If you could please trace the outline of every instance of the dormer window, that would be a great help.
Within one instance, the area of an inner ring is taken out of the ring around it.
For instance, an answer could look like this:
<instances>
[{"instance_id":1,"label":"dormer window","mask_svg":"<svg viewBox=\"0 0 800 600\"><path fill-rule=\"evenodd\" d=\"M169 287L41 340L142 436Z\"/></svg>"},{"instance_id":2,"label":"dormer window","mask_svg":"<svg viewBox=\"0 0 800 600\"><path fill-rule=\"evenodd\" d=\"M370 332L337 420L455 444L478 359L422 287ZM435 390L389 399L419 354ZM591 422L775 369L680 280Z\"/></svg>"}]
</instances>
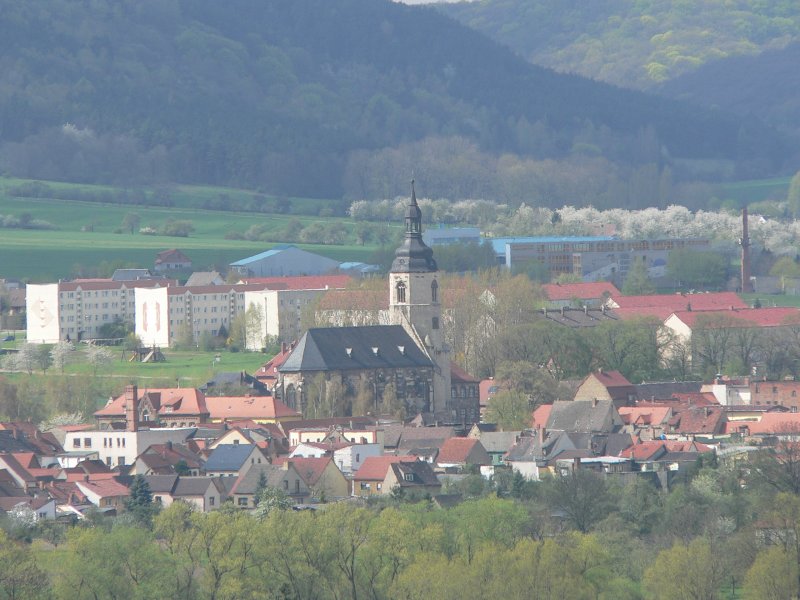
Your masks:
<instances>
[{"instance_id":1,"label":"dormer window","mask_svg":"<svg viewBox=\"0 0 800 600\"><path fill-rule=\"evenodd\" d=\"M352 358L352 348L350 347L346 347L348 348L345 348L348 358Z\"/></svg>"},{"instance_id":2,"label":"dormer window","mask_svg":"<svg viewBox=\"0 0 800 600\"><path fill-rule=\"evenodd\" d=\"M404 480L408 482L412 482L414 481L414 477L413 473L408 473L404 474Z\"/></svg>"},{"instance_id":3,"label":"dormer window","mask_svg":"<svg viewBox=\"0 0 800 600\"><path fill-rule=\"evenodd\" d=\"M406 303L406 284L402 281L398 281L396 285L396 303Z\"/></svg>"},{"instance_id":4,"label":"dormer window","mask_svg":"<svg viewBox=\"0 0 800 600\"><path fill-rule=\"evenodd\" d=\"M374 356L378 356L379 354L379 348L377 347L371 347L371 349L373 353Z\"/></svg>"}]
</instances>

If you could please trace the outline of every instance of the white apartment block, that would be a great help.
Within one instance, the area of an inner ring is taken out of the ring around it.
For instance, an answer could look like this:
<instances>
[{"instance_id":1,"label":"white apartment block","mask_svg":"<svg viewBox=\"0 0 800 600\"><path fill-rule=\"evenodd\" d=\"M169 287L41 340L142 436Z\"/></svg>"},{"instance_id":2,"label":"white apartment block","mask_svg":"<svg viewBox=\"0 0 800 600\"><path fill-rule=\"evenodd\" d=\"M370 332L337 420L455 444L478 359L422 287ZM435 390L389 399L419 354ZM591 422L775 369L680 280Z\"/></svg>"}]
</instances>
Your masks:
<instances>
[{"instance_id":1,"label":"white apartment block","mask_svg":"<svg viewBox=\"0 0 800 600\"><path fill-rule=\"evenodd\" d=\"M145 346L169 347L187 324L191 326L195 342L204 333L218 336L221 326L230 335L231 323L236 316L252 306L256 306L260 311L261 318L258 330L248 330L246 347L250 350L261 350L267 336L277 336L280 341L293 341L302 335L301 318L303 312L325 289L306 290L294 289L267 289L269 284L262 283L242 284L199 286L177 286L158 289L137 289L135 300L135 331Z\"/></svg>"},{"instance_id":2,"label":"white apartment block","mask_svg":"<svg viewBox=\"0 0 800 600\"><path fill-rule=\"evenodd\" d=\"M215 336L219 334L220 328L229 333L232 320L241 312L245 310L245 291L264 289L262 284L232 284L234 285L184 286L173 286L157 289L139 289L135 297L135 332L140 338L145 346L169 347L184 327L191 327L195 342L204 332Z\"/></svg>"},{"instance_id":3,"label":"white apartment block","mask_svg":"<svg viewBox=\"0 0 800 600\"><path fill-rule=\"evenodd\" d=\"M47 284L28 284L26 294L27 324L27 340L32 343L50 344L65 340L75 341L98 338L100 327L118 319L132 324L134 320L135 306L134 290L153 288L174 284L174 280L144 280L128 281L94 280L78 281Z\"/></svg>"},{"instance_id":4,"label":"white apartment block","mask_svg":"<svg viewBox=\"0 0 800 600\"><path fill-rule=\"evenodd\" d=\"M276 336L280 342L289 342L299 339L303 332L301 322L304 311L313 310L311 306L318 296L326 291L325 289L293 290L263 290L245 292L245 305L248 309L252 305L259 308L262 314L261 329L257 334L252 336L248 335L248 350L260 350L267 336Z\"/></svg>"}]
</instances>

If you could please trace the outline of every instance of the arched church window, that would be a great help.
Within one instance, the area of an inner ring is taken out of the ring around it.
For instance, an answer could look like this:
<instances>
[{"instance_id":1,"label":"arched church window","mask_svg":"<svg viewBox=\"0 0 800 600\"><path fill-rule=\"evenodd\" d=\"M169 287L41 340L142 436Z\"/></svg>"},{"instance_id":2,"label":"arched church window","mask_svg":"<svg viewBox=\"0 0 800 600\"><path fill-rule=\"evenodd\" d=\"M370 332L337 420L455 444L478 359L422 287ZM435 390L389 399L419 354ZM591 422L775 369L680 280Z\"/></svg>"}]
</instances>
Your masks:
<instances>
[{"instance_id":1,"label":"arched church window","mask_svg":"<svg viewBox=\"0 0 800 600\"><path fill-rule=\"evenodd\" d=\"M286 395L285 402L291 409L296 409L296 390L294 385L290 385L286 388L285 397Z\"/></svg>"},{"instance_id":2,"label":"arched church window","mask_svg":"<svg viewBox=\"0 0 800 600\"><path fill-rule=\"evenodd\" d=\"M434 281L431 284L431 294L432 302L434 303L438 302L438 284L436 280L432 280Z\"/></svg>"},{"instance_id":3,"label":"arched church window","mask_svg":"<svg viewBox=\"0 0 800 600\"><path fill-rule=\"evenodd\" d=\"M396 303L406 303L406 287L404 281L398 281L396 285Z\"/></svg>"}]
</instances>

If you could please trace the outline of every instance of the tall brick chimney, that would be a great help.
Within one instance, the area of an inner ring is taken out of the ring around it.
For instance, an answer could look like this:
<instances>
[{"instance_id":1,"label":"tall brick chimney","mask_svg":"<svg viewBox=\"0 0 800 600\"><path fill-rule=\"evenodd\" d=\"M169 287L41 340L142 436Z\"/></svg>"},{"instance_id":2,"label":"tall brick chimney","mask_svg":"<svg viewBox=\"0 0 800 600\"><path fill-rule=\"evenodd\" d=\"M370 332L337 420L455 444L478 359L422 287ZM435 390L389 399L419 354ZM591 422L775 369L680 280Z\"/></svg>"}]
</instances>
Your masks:
<instances>
[{"instance_id":1,"label":"tall brick chimney","mask_svg":"<svg viewBox=\"0 0 800 600\"><path fill-rule=\"evenodd\" d=\"M741 291L745 293L749 293L754 291L750 277L751 273L750 266L750 243L748 219L748 209L746 205L742 210L742 236L739 242L741 247Z\"/></svg>"},{"instance_id":2,"label":"tall brick chimney","mask_svg":"<svg viewBox=\"0 0 800 600\"><path fill-rule=\"evenodd\" d=\"M125 404L126 426L126 430L132 432L138 431L139 425L138 400L138 390L136 385L129 385L125 387Z\"/></svg>"}]
</instances>

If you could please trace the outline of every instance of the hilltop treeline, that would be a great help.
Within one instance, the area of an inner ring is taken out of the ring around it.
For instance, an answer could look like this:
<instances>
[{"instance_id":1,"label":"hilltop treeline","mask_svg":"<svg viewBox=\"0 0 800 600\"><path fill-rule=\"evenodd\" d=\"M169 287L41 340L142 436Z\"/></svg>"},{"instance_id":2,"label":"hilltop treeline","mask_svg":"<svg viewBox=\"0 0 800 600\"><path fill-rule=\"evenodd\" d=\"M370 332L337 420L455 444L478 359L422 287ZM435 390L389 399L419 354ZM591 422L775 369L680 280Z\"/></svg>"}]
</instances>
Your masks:
<instances>
[{"instance_id":1,"label":"hilltop treeline","mask_svg":"<svg viewBox=\"0 0 800 600\"><path fill-rule=\"evenodd\" d=\"M588 3L577 0L546 0L533 3L522 0L488 0L477 2L440 5L442 11L507 45L534 63L620 85L645 89L692 71L705 64L732 56L750 55L800 39L800 6L791 1L713 0L699 3L664 0L609 0L597 3Z\"/></svg>"},{"instance_id":2,"label":"hilltop treeline","mask_svg":"<svg viewBox=\"0 0 800 600\"><path fill-rule=\"evenodd\" d=\"M482 170L467 178L476 157L509 157L518 173L540 176L550 171L526 160L557 159L560 172L574 171L574 158L599 157L622 169L618 178L626 182L629 173L652 163L658 175L673 158L720 159L726 166L720 173L760 176L777 168L788 152L780 138L761 124L543 69L432 9L372 0L268 2L196 0L21 3L1 0L0 9L0 169L11 175L32 178L131 185L168 181L234 185L271 193L318 197L377 197L405 192L412 170L423 179L427 163L440 176L435 195L458 197L478 195ZM493 183L491 194L519 201L518 194ZM629 205L653 204L654 198L637 192ZM375 177L389 182L388 189L376 191ZM395 184L390 173L401 173L402 184ZM607 169L605 162L585 174ZM560 203L565 192L552 194Z\"/></svg>"}]
</instances>

